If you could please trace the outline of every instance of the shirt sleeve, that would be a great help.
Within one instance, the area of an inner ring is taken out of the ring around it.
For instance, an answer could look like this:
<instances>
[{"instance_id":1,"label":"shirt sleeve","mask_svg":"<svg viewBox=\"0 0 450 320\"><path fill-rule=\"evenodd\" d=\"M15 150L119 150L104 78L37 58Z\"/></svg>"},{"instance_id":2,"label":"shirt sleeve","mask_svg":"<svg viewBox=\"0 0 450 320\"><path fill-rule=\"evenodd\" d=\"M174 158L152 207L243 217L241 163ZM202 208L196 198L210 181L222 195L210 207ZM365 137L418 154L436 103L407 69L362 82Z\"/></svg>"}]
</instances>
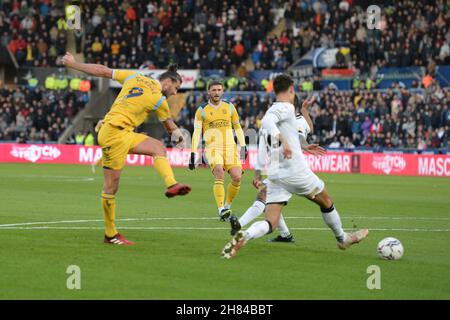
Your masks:
<instances>
[{"instance_id":1,"label":"shirt sleeve","mask_svg":"<svg viewBox=\"0 0 450 320\"><path fill-rule=\"evenodd\" d=\"M112 79L114 80L122 84L123 84L128 77L133 75L137 73L136 71L126 70L119 70L115 69L113 70Z\"/></svg>"},{"instance_id":2,"label":"shirt sleeve","mask_svg":"<svg viewBox=\"0 0 450 320\"><path fill-rule=\"evenodd\" d=\"M245 146L246 144L245 140L245 136L239 120L239 116L236 109L233 104L231 104L232 108L232 112L231 119L232 125L235 131L237 139L238 139L240 146Z\"/></svg>"},{"instance_id":3,"label":"shirt sleeve","mask_svg":"<svg viewBox=\"0 0 450 320\"><path fill-rule=\"evenodd\" d=\"M262 130L273 136L279 136L277 135L281 133L280 132L277 126L277 123L280 122L278 117L273 113L268 112L263 118L261 122L261 130Z\"/></svg>"},{"instance_id":4,"label":"shirt sleeve","mask_svg":"<svg viewBox=\"0 0 450 320\"><path fill-rule=\"evenodd\" d=\"M303 136L306 140L307 135L310 133L310 128L305 118L301 116L299 117L298 117L296 121L297 125L297 129L299 133L299 135Z\"/></svg>"},{"instance_id":5,"label":"shirt sleeve","mask_svg":"<svg viewBox=\"0 0 450 320\"><path fill-rule=\"evenodd\" d=\"M194 124L194 128L197 129L202 129L203 125L203 118L202 113L200 109L201 108L198 108L195 114Z\"/></svg>"},{"instance_id":6,"label":"shirt sleeve","mask_svg":"<svg viewBox=\"0 0 450 320\"><path fill-rule=\"evenodd\" d=\"M233 125L238 125L240 124L239 120L239 116L235 107L232 103L231 106L232 106L231 121Z\"/></svg>"},{"instance_id":7,"label":"shirt sleeve","mask_svg":"<svg viewBox=\"0 0 450 320\"><path fill-rule=\"evenodd\" d=\"M155 106L155 112L158 119L161 122L171 118L171 115L169 106L167 101L164 96L160 96L162 97L159 99L163 99L159 106L156 103Z\"/></svg>"},{"instance_id":8,"label":"shirt sleeve","mask_svg":"<svg viewBox=\"0 0 450 320\"><path fill-rule=\"evenodd\" d=\"M202 115L200 108L198 108L195 115L194 126L194 130L192 138L191 152L196 152L201 138L202 128L202 124L203 120Z\"/></svg>"},{"instance_id":9,"label":"shirt sleeve","mask_svg":"<svg viewBox=\"0 0 450 320\"><path fill-rule=\"evenodd\" d=\"M267 150L266 143L264 135L260 134L262 135L259 135L259 139L257 152L257 156L255 164L255 170L258 170L263 171L265 168L267 160Z\"/></svg>"}]
</instances>

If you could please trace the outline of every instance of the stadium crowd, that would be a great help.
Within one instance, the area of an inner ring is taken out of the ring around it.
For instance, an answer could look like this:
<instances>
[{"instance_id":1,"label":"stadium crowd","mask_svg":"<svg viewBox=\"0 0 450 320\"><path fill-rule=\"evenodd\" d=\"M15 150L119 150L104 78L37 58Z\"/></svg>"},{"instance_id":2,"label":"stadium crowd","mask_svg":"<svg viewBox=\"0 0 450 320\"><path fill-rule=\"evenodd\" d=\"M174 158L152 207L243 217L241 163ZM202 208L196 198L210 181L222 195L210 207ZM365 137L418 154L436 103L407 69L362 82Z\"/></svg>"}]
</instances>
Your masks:
<instances>
[{"instance_id":1,"label":"stadium crowd","mask_svg":"<svg viewBox=\"0 0 450 320\"><path fill-rule=\"evenodd\" d=\"M84 107L88 100L88 94L79 92L46 90L38 88L31 90L25 87L18 87L14 89L0 87L0 140L14 141L18 143L44 143L57 141L59 137L70 124L73 117Z\"/></svg>"},{"instance_id":2,"label":"stadium crowd","mask_svg":"<svg viewBox=\"0 0 450 320\"><path fill-rule=\"evenodd\" d=\"M448 2L443 0L431 1L415 1L409 0L387 1L376 1L381 8L381 19L374 29L367 28L367 16L362 9L372 4L368 1L357 0L327 1L297 1L289 0L281 7L286 23L286 31L279 37L268 37L265 42L258 43L252 54L253 61L257 69L275 69L282 70L286 65L294 62L311 49L316 47L339 48L335 61L340 68L358 69L361 74L366 74L381 67L393 67L422 66L430 68L432 73L436 64L450 64L450 6Z\"/></svg>"},{"instance_id":3,"label":"stadium crowd","mask_svg":"<svg viewBox=\"0 0 450 320\"><path fill-rule=\"evenodd\" d=\"M15 56L19 65L30 67L38 67L57 66L57 58L66 52L67 37L66 33L67 27L63 3L54 6L53 1L44 0L40 1L20 1L4 0L0 2L0 46L8 47Z\"/></svg>"},{"instance_id":4,"label":"stadium crowd","mask_svg":"<svg viewBox=\"0 0 450 320\"><path fill-rule=\"evenodd\" d=\"M312 48L319 47L340 48L336 57L338 67L357 68L363 75L375 67L387 66L391 67L422 66L433 68L434 64L450 64L450 6L444 0L432 1L421 1L403 0L378 2L382 9L379 30L366 28L367 17L361 8L371 3L361 0L309 1L231 0L222 2L188 1L82 0L77 2L82 7L83 19L83 29L74 33L78 52L83 52L87 62L98 62L121 68L163 68L170 62L177 62L184 68L225 69L228 76L234 70L243 75L247 72L244 61L250 55L256 69L283 70ZM7 45L16 56L19 64L29 66L51 66L56 64L56 57L65 52L67 24L64 19L64 7L56 2L47 0L36 1L28 0L19 1L5 0L0 3L0 26L1 44ZM279 22L284 17L287 29L279 37L267 33Z\"/></svg>"},{"instance_id":5,"label":"stadium crowd","mask_svg":"<svg viewBox=\"0 0 450 320\"><path fill-rule=\"evenodd\" d=\"M230 87L246 90L261 89L259 84L246 80L247 70L245 62L249 56L257 69L283 70L311 49L317 47L339 48L336 58L338 67L358 69L360 73L371 73L379 67L425 66L431 75L436 64L450 64L450 5L443 0L415 2L411 0L381 1L382 11L379 30L366 28L365 14L357 5L368 6L368 1L357 0L311 1L231 0L216 3L203 0L178 1L174 0L143 1L133 0L81 0L76 2L83 8L82 30L74 33L77 51L84 54L86 62L101 63L114 68L164 68L171 62L178 62L183 68L214 69L225 70L226 74L241 77L238 83L230 83ZM325 88L311 110L315 125L315 132L311 140L330 147L392 147L421 149L448 147L449 121L449 90L433 85L429 88L419 90L400 88L383 92L365 90L341 91ZM67 28L63 3L49 0L2 0L0 4L0 45L7 46L15 55L19 64L25 66L57 66L57 57L66 52ZM87 95L70 91L54 91L32 90L20 87L15 90L0 88L0 140L29 141L56 141L76 113L86 102ZM268 94L261 99L256 95L233 97L245 129L258 128L263 115L272 98ZM201 99L190 96L186 107L180 113L179 124L191 131L195 110ZM267 34L281 19L285 18L286 30L279 37ZM315 78L310 88L316 90L320 88L320 78Z\"/></svg>"},{"instance_id":6,"label":"stadium crowd","mask_svg":"<svg viewBox=\"0 0 450 320\"><path fill-rule=\"evenodd\" d=\"M138 68L142 66L150 68L164 68L171 62L178 62L183 68L214 69L224 69L228 74L242 63L257 42L262 40L274 24L271 9L278 1L260 0L252 0L216 2L200 1L138 1L134 0L122 1L113 0L113 5L105 7L102 0L85 2L84 11L86 19L84 54L88 62L97 62L120 68Z\"/></svg>"},{"instance_id":7,"label":"stadium crowd","mask_svg":"<svg viewBox=\"0 0 450 320\"><path fill-rule=\"evenodd\" d=\"M353 91L338 91L327 88L321 92L310 110L311 115L315 126L311 141L330 148L353 148L357 147L402 148L423 150L433 148L449 148L448 141L450 133L450 91L434 85L431 89L414 91L406 89L370 92L357 90ZM241 124L244 130L259 128L262 117L273 100L272 96L268 94L260 97L255 94L247 97L237 96L231 100L236 106L241 119ZM188 100L187 107L182 110L178 120L178 125L193 133L193 119L197 106L208 97L204 95L193 96ZM307 96L301 93L303 99Z\"/></svg>"}]
</instances>

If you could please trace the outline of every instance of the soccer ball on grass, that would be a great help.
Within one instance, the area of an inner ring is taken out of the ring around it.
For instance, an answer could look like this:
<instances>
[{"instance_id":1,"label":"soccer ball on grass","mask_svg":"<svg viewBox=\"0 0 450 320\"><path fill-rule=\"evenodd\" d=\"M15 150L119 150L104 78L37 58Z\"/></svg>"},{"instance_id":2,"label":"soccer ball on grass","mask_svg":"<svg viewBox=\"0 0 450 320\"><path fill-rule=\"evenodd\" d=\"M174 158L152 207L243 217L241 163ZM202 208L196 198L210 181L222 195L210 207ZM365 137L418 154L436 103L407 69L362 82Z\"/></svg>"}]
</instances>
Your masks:
<instances>
[{"instance_id":1,"label":"soccer ball on grass","mask_svg":"<svg viewBox=\"0 0 450 320\"><path fill-rule=\"evenodd\" d=\"M397 239L392 237L387 237L379 242L377 247L377 251L379 256L381 259L390 260L398 260L403 256L404 250L402 243Z\"/></svg>"}]
</instances>

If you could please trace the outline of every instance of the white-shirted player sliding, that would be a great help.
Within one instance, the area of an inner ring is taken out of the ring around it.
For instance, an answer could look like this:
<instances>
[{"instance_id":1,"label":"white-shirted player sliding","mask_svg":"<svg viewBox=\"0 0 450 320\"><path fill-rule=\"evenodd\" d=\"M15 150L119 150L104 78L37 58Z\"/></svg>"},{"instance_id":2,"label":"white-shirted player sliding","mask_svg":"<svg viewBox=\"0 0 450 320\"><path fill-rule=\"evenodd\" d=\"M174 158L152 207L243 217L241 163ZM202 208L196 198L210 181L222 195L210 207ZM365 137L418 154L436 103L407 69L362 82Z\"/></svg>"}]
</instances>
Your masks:
<instances>
[{"instance_id":1,"label":"white-shirted player sliding","mask_svg":"<svg viewBox=\"0 0 450 320\"><path fill-rule=\"evenodd\" d=\"M279 75L274 79L273 84L276 100L266 113L261 122L261 129L265 137L268 147L268 156L269 160L267 172L268 176L267 189L266 220L253 223L246 231L239 231L225 246L221 255L226 258L234 257L242 246L246 244L249 240L258 238L270 233L278 227L282 209L287 203L293 194L303 196L319 205L325 222L333 232L336 238L338 247L343 250L364 239L368 234L368 229L362 229L352 233L344 232L339 214L335 208L332 200L325 189L324 182L313 173L305 159L301 149L297 128L295 110L293 104L295 95L293 81L289 75Z\"/></svg>"},{"instance_id":2,"label":"white-shirted player sliding","mask_svg":"<svg viewBox=\"0 0 450 320\"><path fill-rule=\"evenodd\" d=\"M267 180L264 180L261 184L262 176L262 172L266 170L267 152L266 140L262 137L259 138L258 151L259 152L255 166L255 172L253 182L254 187L258 190L256 200L239 219L240 227L243 227L261 215L265 211L266 193L266 186ZM318 156L325 154L326 150L321 147L317 144L308 144L307 139L308 134L313 133L313 124L309 114L308 107L313 103L314 99L304 101L300 107L300 101L297 95L295 95L294 102L294 108L301 108L301 114L297 115L296 118L297 129L302 149L309 153ZM270 240L273 242L285 242L287 243L295 241L293 236L290 232L282 214L280 216L278 227L280 234L276 237ZM232 229L230 234L234 235L240 230Z\"/></svg>"}]
</instances>

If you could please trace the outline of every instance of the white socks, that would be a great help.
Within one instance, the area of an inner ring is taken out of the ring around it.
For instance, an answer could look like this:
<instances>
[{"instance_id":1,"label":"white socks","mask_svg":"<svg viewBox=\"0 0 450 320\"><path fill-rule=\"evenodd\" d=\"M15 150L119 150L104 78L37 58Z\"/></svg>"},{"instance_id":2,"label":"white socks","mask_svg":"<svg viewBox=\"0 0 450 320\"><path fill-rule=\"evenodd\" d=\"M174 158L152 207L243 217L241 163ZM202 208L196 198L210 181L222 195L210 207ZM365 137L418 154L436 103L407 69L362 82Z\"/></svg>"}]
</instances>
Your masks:
<instances>
[{"instance_id":1,"label":"white socks","mask_svg":"<svg viewBox=\"0 0 450 320\"><path fill-rule=\"evenodd\" d=\"M256 200L251 207L249 207L239 220L241 227L243 227L255 219L263 213L265 209L265 205L262 201Z\"/></svg>"},{"instance_id":2,"label":"white socks","mask_svg":"<svg viewBox=\"0 0 450 320\"><path fill-rule=\"evenodd\" d=\"M259 221L252 224L245 232L245 237L246 241L264 236L265 235L270 232L270 226L268 222L264 220L265 221Z\"/></svg>"},{"instance_id":3,"label":"white socks","mask_svg":"<svg viewBox=\"0 0 450 320\"><path fill-rule=\"evenodd\" d=\"M321 209L324 222L328 225L333 232L338 242L342 242L346 240L346 234L343 229L340 217L334 206L328 209ZM265 221L259 221L254 223L246 230L245 235L246 240L255 239L266 235L270 230L270 226L268 222L264 220ZM242 227L244 226L264 212L265 206L262 202L257 200L244 214L239 220ZM280 217L278 228L282 237L288 237L290 233L282 214Z\"/></svg>"},{"instance_id":4,"label":"white socks","mask_svg":"<svg viewBox=\"0 0 450 320\"><path fill-rule=\"evenodd\" d=\"M264 212L265 208L265 204L262 202L258 200L256 200L251 207L249 207L239 220L241 227L243 227L259 216ZM278 228L282 237L288 237L290 234L290 232L282 215L281 214L279 223Z\"/></svg>"},{"instance_id":5,"label":"white socks","mask_svg":"<svg viewBox=\"0 0 450 320\"><path fill-rule=\"evenodd\" d=\"M281 215L280 218L278 226L278 230L279 230L281 236L285 238L287 238L290 234L290 232L284 219L283 215Z\"/></svg>"},{"instance_id":6,"label":"white socks","mask_svg":"<svg viewBox=\"0 0 450 320\"><path fill-rule=\"evenodd\" d=\"M323 219L327 225L331 228L336 238L339 242L341 242L345 241L346 235L346 234L343 229L342 226L341 220L339 215L333 204L331 208L327 209L322 209L321 207L322 215Z\"/></svg>"}]
</instances>

